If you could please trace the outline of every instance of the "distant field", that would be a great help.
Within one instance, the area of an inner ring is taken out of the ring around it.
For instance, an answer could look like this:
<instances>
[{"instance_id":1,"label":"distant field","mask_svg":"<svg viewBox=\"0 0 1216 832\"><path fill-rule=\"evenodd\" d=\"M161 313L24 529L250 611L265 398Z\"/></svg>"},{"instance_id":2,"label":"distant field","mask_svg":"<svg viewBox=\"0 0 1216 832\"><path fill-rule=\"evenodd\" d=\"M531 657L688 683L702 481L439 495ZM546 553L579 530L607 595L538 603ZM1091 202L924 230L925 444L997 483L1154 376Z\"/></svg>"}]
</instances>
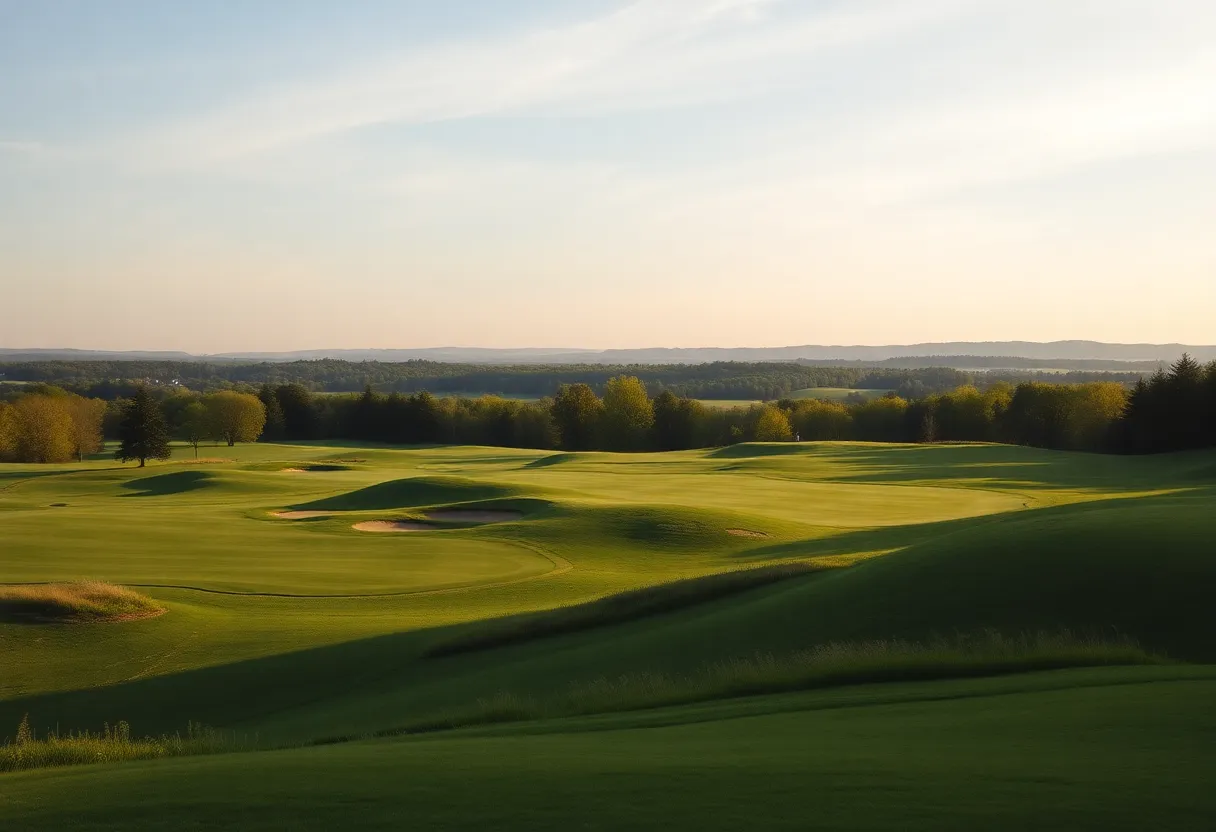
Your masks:
<instances>
[{"instance_id":1,"label":"distant field","mask_svg":"<svg viewBox=\"0 0 1216 832\"><path fill-rule=\"evenodd\" d=\"M156 617L104 623L31 624L0 618L0 741L28 714L35 731L90 729L128 719L136 732L174 732L196 721L282 749L0 774L0 829L29 829L202 828L389 828L404 815L424 828L739 828L760 817L766 827L940 828L1202 828L1215 810L1216 753L1207 738L1216 730L1216 624L1207 612L1215 578L1216 452L1118 458L993 445L757 444L666 454L560 453L477 447L400 450L347 443L220 447L141 470L105 459L54 466L0 465L1 583L57 582L93 578L135 588L167 611ZM639 711L611 691L657 679L838 644L1062 631L1132 639L1177 664L976 673L910 663L884 683L839 683L819 689L722 688L704 700ZM723 591L671 590L673 582L742 569L802 565L780 580ZM477 712L500 724L377 740L410 725L444 726L455 712ZM631 591L652 593L605 600L568 627L569 607ZM401 534L356 531L366 520L400 524ZM563 611L516 625L495 619L559 608ZM536 701L557 709L539 716L516 704ZM435 649L452 642L481 645L462 653Z\"/></svg>"},{"instance_id":2,"label":"distant field","mask_svg":"<svg viewBox=\"0 0 1216 832\"><path fill-rule=\"evenodd\" d=\"M758 399L754 400L742 400L734 399L730 400L722 399L698 399L700 403L708 407L727 408L743 407L745 408L762 402Z\"/></svg>"},{"instance_id":3,"label":"distant field","mask_svg":"<svg viewBox=\"0 0 1216 832\"><path fill-rule=\"evenodd\" d=\"M890 390L882 389L864 388L860 389L844 388L818 387L816 388L806 388L792 392L789 397L793 399L816 399L843 400L854 394L860 395L866 398L877 398L886 394Z\"/></svg>"},{"instance_id":4,"label":"distant field","mask_svg":"<svg viewBox=\"0 0 1216 832\"><path fill-rule=\"evenodd\" d=\"M454 392L444 391L432 391L432 395L441 398L453 397L466 398L477 398L483 396L494 396L500 398L529 402L534 401L539 401L542 397L538 395L505 393L482 391L458 391ZM351 391L343 392L318 391L313 394L322 396L331 395L341 395L346 396L359 394ZM409 392L403 395L411 395Z\"/></svg>"},{"instance_id":5,"label":"distant field","mask_svg":"<svg viewBox=\"0 0 1216 832\"><path fill-rule=\"evenodd\" d=\"M824 399L841 402L853 394L857 394L867 398L878 398L890 391L883 389L861 389L845 388L817 387L797 390L790 393L784 398L797 399ZM747 400L699 399L701 403L707 406L724 408L745 407L760 403L759 399Z\"/></svg>"}]
</instances>

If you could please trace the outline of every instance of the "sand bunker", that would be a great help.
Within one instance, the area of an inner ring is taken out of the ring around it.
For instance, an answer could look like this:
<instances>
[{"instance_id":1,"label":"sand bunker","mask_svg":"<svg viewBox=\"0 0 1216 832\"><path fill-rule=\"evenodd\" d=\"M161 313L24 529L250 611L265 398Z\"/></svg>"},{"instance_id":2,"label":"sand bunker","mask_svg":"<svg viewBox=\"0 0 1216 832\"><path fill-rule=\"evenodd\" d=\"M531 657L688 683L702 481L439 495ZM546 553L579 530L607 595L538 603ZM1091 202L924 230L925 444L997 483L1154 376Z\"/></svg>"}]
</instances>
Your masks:
<instances>
[{"instance_id":1,"label":"sand bunker","mask_svg":"<svg viewBox=\"0 0 1216 832\"><path fill-rule=\"evenodd\" d=\"M426 516L430 519L441 522L458 522L483 524L514 521L522 517L522 513L517 511L495 510L472 510L447 509L427 512Z\"/></svg>"},{"instance_id":2,"label":"sand bunker","mask_svg":"<svg viewBox=\"0 0 1216 832\"><path fill-rule=\"evenodd\" d=\"M330 516L330 512L316 511L292 510L284 510L280 511L272 512L272 516L282 519L296 520Z\"/></svg>"},{"instance_id":3,"label":"sand bunker","mask_svg":"<svg viewBox=\"0 0 1216 832\"><path fill-rule=\"evenodd\" d=\"M731 529L726 529L726 531L729 535L750 538L767 538L769 535L763 532L737 528L733 528Z\"/></svg>"},{"instance_id":4,"label":"sand bunker","mask_svg":"<svg viewBox=\"0 0 1216 832\"><path fill-rule=\"evenodd\" d=\"M372 520L355 523L352 528L361 531L382 533L405 532L434 531L435 527L421 522L405 520Z\"/></svg>"}]
</instances>

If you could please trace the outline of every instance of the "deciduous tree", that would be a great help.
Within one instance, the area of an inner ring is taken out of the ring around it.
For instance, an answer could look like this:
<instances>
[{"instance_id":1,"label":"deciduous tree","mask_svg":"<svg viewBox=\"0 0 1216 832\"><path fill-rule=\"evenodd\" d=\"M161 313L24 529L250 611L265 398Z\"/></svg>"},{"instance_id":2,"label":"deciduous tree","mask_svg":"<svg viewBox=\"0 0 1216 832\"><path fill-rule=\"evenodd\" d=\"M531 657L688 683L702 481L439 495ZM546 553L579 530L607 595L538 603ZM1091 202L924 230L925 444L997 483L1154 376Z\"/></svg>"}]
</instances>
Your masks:
<instances>
[{"instance_id":1,"label":"deciduous tree","mask_svg":"<svg viewBox=\"0 0 1216 832\"><path fill-rule=\"evenodd\" d=\"M655 419L654 409L643 383L635 376L619 376L611 379L606 384L603 405L601 436L606 447L612 450L625 451L634 451L643 449Z\"/></svg>"},{"instance_id":2,"label":"deciduous tree","mask_svg":"<svg viewBox=\"0 0 1216 832\"><path fill-rule=\"evenodd\" d=\"M266 419L265 407L256 395L231 391L223 391L205 396L203 403L207 410L212 431L231 447L238 442L255 442L263 430Z\"/></svg>"},{"instance_id":3,"label":"deciduous tree","mask_svg":"<svg viewBox=\"0 0 1216 832\"><path fill-rule=\"evenodd\" d=\"M71 396L63 401L72 423L72 437L77 459L82 462L84 457L98 452L103 448L102 423L107 407L104 401L97 399L89 399L78 396Z\"/></svg>"},{"instance_id":4,"label":"deciduous tree","mask_svg":"<svg viewBox=\"0 0 1216 832\"><path fill-rule=\"evenodd\" d=\"M8 403L0 402L0 461L16 461L17 445L18 420L15 408Z\"/></svg>"},{"instance_id":5,"label":"deciduous tree","mask_svg":"<svg viewBox=\"0 0 1216 832\"><path fill-rule=\"evenodd\" d=\"M600 420L604 407L602 402L590 387L585 384L562 385L553 401L551 412L559 433L561 446L567 450L586 450L593 447Z\"/></svg>"},{"instance_id":6,"label":"deciduous tree","mask_svg":"<svg viewBox=\"0 0 1216 832\"><path fill-rule=\"evenodd\" d=\"M793 432L786 411L775 405L767 404L761 406L754 430L754 437L756 441L765 442L778 442L789 441L793 439Z\"/></svg>"},{"instance_id":7,"label":"deciduous tree","mask_svg":"<svg viewBox=\"0 0 1216 832\"><path fill-rule=\"evenodd\" d=\"M194 451L194 458L198 459L198 447L211 434L209 413L206 407L199 401L195 401L186 406L182 413L182 419L180 431L181 437L191 445Z\"/></svg>"},{"instance_id":8,"label":"deciduous tree","mask_svg":"<svg viewBox=\"0 0 1216 832\"><path fill-rule=\"evenodd\" d=\"M266 421L261 437L265 441L278 441L285 437L286 425L283 410L274 387L269 384L263 384L259 390L258 397L266 410Z\"/></svg>"}]
</instances>

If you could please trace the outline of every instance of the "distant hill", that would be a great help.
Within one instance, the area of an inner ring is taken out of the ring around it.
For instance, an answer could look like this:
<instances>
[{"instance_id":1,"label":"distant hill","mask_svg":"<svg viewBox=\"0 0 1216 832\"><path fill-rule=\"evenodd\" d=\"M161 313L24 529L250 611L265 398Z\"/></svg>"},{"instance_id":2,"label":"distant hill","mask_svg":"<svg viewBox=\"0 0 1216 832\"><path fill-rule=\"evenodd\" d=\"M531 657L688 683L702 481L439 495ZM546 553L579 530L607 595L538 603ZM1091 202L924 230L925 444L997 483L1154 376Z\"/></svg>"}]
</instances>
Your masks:
<instances>
[{"instance_id":1,"label":"distant hill","mask_svg":"<svg viewBox=\"0 0 1216 832\"><path fill-rule=\"evenodd\" d=\"M1050 367L1054 361L1064 370L1076 362L1173 362L1185 352L1202 361L1216 360L1216 346L1173 344L1123 344L1073 340L1048 342L1010 341L978 342L931 342L903 345L812 345L777 347L646 348L595 350L572 348L504 348L448 347L405 349L321 349L285 352L238 352L196 356L182 352L132 351L100 351L65 349L0 349L0 361L85 360L161 360L227 362L316 360L330 358L354 361L400 362L414 360L477 364L614 364L696 364L725 361L760 362L898 362L900 366L915 366L915 359L933 359L926 364L971 368L1001 365L993 359L1021 359L1015 366L1027 366L1027 361Z\"/></svg>"}]
</instances>

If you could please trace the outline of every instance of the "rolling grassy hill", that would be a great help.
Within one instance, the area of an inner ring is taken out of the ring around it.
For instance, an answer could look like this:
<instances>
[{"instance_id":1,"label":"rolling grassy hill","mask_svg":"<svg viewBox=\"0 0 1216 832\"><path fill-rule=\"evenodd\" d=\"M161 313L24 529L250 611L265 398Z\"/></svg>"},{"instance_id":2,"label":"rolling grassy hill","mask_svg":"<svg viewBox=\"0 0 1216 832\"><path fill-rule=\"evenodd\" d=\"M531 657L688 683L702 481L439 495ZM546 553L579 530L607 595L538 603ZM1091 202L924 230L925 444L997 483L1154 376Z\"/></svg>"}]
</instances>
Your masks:
<instances>
[{"instance_id":1,"label":"rolling grassy hill","mask_svg":"<svg viewBox=\"0 0 1216 832\"><path fill-rule=\"evenodd\" d=\"M1215 772L1211 742L1216 626L1204 610L1216 577L1216 455L1205 453L1119 459L1000 446L905 446L813 442L662 454L551 454L503 449L266 445L216 449L217 459L132 469L101 460L61 466L0 466L1 583L31 583L94 578L134 587L168 611L157 618L109 623L36 625L0 620L0 738L28 714L35 728L88 729L128 719L137 732L171 732L198 721L283 750L0 774L0 826L6 829L121 828L187 817L204 829L238 816L243 828L325 828L355 810L365 828L389 828L406 816L434 827L618 828L625 826L736 828L749 817L777 827L972 828L978 826L1142 828L1164 810L1175 827L1216 809L1201 782ZM638 691L656 677L691 678L739 660L893 639L927 644L988 631L1012 634L1066 630L1089 637L1130 639L1174 663L1028 672L973 679L970 671L934 671L920 680L723 699L717 693L655 709L590 704L582 692L624 679ZM388 739L373 737L492 707L499 700L541 703L545 718ZM423 531L375 535L352 528L363 520L411 521ZM758 581L733 572L799 565ZM582 697L583 717L548 705ZM483 646L454 652L444 647L461 641Z\"/></svg>"}]
</instances>

